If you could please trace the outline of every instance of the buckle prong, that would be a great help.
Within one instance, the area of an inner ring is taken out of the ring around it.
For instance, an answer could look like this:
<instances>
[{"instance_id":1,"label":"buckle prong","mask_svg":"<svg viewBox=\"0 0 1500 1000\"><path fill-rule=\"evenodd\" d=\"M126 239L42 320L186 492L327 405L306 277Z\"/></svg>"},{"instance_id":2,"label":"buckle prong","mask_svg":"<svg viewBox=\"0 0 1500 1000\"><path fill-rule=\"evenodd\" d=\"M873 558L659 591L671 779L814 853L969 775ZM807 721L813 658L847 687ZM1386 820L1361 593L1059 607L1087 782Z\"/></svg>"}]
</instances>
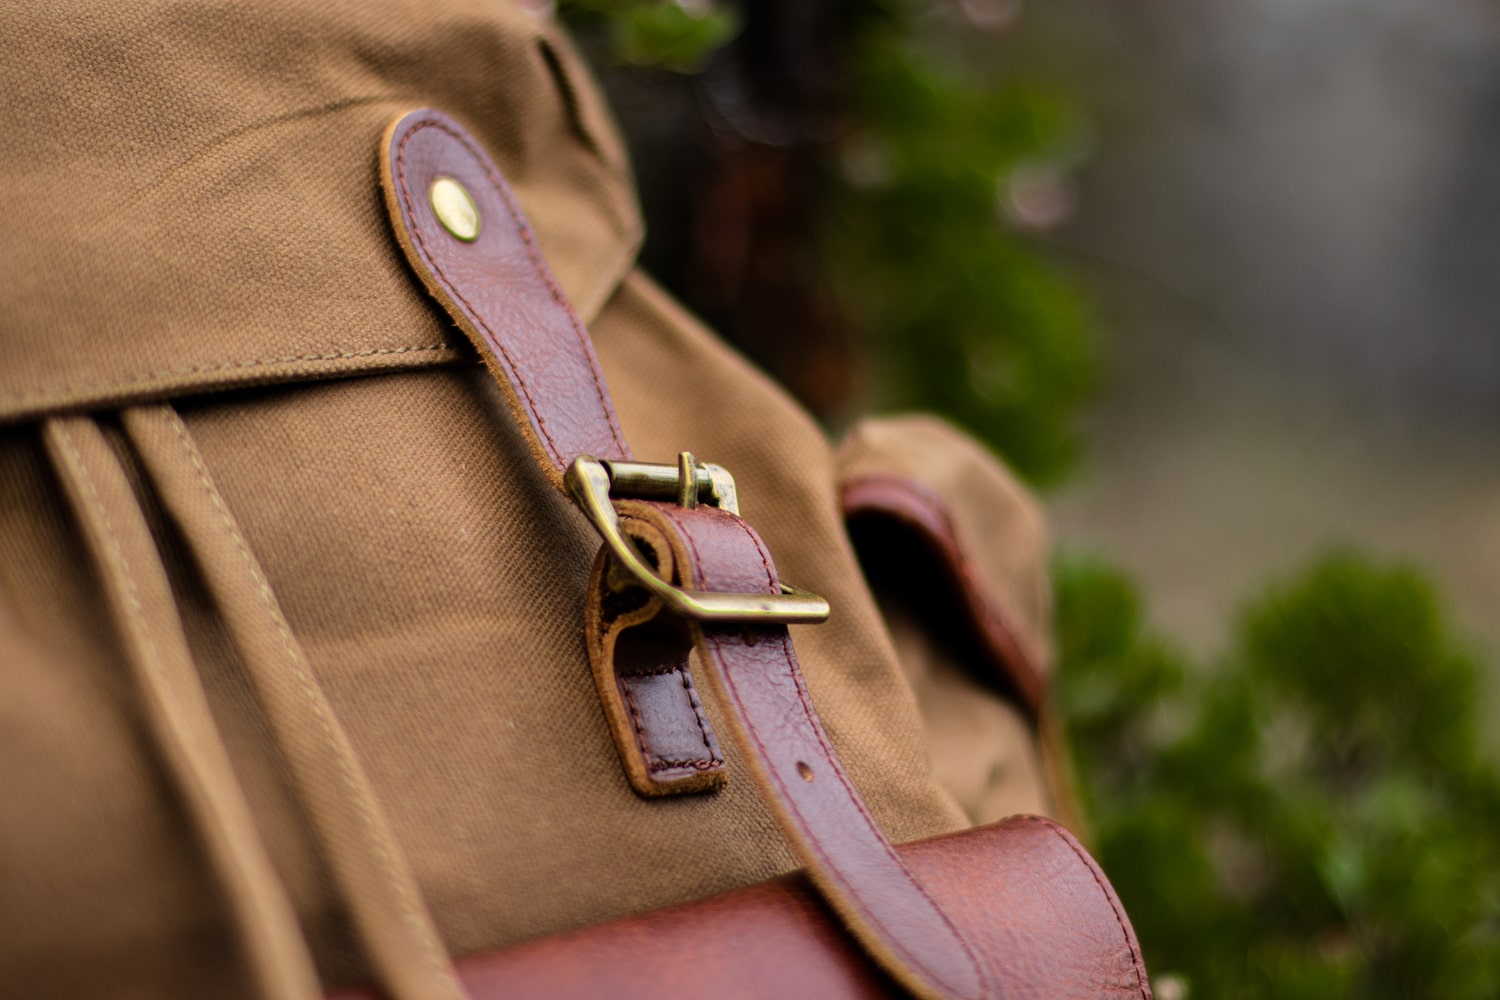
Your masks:
<instances>
[{"instance_id":1,"label":"buckle prong","mask_svg":"<svg viewBox=\"0 0 1500 1000\"><path fill-rule=\"evenodd\" d=\"M631 540L623 533L611 498L672 499L689 508L703 501L737 515L737 498L733 478L724 468L706 463L700 466L690 453L683 452L676 467L646 463L602 461L587 455L576 458L567 471L564 479L573 496L631 582L651 593L677 614L700 621L794 624L823 622L831 611L825 599L778 580L780 594L735 594L681 589L658 576Z\"/></svg>"}]
</instances>

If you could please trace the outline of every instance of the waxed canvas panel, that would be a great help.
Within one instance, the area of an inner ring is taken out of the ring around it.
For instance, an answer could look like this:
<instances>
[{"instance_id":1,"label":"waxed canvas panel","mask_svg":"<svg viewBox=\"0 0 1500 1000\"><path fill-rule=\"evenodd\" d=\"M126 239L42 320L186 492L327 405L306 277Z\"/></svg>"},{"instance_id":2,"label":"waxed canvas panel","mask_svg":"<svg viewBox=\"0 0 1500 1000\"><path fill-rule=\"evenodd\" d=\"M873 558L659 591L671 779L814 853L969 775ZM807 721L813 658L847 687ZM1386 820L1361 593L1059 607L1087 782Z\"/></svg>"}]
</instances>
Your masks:
<instances>
[{"instance_id":1,"label":"waxed canvas panel","mask_svg":"<svg viewBox=\"0 0 1500 1000\"><path fill-rule=\"evenodd\" d=\"M0 5L0 121L0 199L8 234L0 244L0 421L63 407L116 402L205 388L439 363L452 358L450 326L411 287L404 262L393 248L378 189L376 146L382 128L401 111L421 106L441 107L479 138L515 188L553 270L587 322L632 262L642 231L622 150L596 93L553 24L506 0L453 0L421 5L384 0L269 0L172 4L120 1Z\"/></svg>"}]
</instances>

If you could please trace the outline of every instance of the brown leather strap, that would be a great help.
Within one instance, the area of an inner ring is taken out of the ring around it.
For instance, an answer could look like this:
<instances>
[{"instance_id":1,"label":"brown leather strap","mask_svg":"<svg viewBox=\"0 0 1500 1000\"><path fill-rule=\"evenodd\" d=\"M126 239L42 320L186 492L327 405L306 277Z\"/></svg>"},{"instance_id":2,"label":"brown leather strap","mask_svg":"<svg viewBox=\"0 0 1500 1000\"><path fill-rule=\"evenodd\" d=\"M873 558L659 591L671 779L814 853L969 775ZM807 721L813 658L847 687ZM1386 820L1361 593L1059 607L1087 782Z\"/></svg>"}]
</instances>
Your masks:
<instances>
[{"instance_id":1,"label":"brown leather strap","mask_svg":"<svg viewBox=\"0 0 1500 1000\"><path fill-rule=\"evenodd\" d=\"M867 1000L901 995L901 989L865 957L820 904L817 893L800 872L724 894L463 959L457 965L459 976L474 1000L545 996L551 1000L592 1000L603 995L621 1000L713 997L722 1000L762 1000L769 997L815 997L819 1000ZM1106 880L1072 837L1054 822L1025 816L986 827L898 847L902 859L945 909L966 925L1001 929L981 940L978 956L998 996L1078 1000L1151 1000L1134 934ZM372 1000L368 992L348 991L330 1000Z\"/></svg>"},{"instance_id":2,"label":"brown leather strap","mask_svg":"<svg viewBox=\"0 0 1500 1000\"><path fill-rule=\"evenodd\" d=\"M430 108L400 117L384 133L380 165L383 191L397 238L419 277L472 342L506 394L541 468L558 489L569 461L581 454L627 460L630 456L588 334L546 264L514 196L495 165L455 121ZM430 197L435 180L455 179L471 197L478 214L478 234L470 241L456 238L437 220Z\"/></svg>"},{"instance_id":3,"label":"brown leather strap","mask_svg":"<svg viewBox=\"0 0 1500 1000\"><path fill-rule=\"evenodd\" d=\"M983 975L965 938L911 873L878 828L841 765L815 713L786 626L701 623L633 612L588 624L608 634L645 631L650 639L634 648L664 653L671 662L695 645L705 664L704 676L725 713L754 780L810 876L832 906L879 961L918 994L974 998L986 994ZM777 593L777 573L765 545L751 527L738 517L706 506L690 509L654 502L625 501L618 506L626 531L655 558L659 573L686 588L735 593ZM605 567L597 564L591 591L608 591Z\"/></svg>"}]
</instances>

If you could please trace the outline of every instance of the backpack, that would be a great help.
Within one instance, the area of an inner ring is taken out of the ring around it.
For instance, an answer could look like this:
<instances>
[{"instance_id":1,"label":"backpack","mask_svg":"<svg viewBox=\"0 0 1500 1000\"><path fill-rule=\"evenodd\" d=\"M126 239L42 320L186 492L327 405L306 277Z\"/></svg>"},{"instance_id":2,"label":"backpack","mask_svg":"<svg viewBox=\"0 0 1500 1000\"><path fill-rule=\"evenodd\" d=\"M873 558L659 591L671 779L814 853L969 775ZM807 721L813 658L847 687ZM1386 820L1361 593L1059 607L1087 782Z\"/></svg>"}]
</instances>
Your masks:
<instances>
[{"instance_id":1,"label":"backpack","mask_svg":"<svg viewBox=\"0 0 1500 1000\"><path fill-rule=\"evenodd\" d=\"M1035 506L1000 465L951 428L926 418L864 422L836 449L804 413L634 267L642 229L624 157L603 105L556 27L519 6L446 0L417 18L396 4L101 5L84 18L24 7L6 11L7 37L27 40L0 71L13 138L3 157L8 220L0 365L0 821L0 983L21 996L306 996L369 987L396 999L500 995L828 994L819 987L961 995L1150 995L1132 931L1106 880L1076 841L1049 818L992 822L1020 811L1068 819L1046 715L1047 619L1043 532ZM765 715L747 725L732 703L765 679L748 665L785 646L793 723L769 736ZM592 398L644 462L630 499L611 500L628 449L563 482L593 432ZM765 585L684 584L692 547L733 528L726 573L770 572ZM402 212L392 161L400 136L420 124L438 149ZM706 602L802 609L805 618L693 619L646 577ZM412 233L432 236L429 259L505 243L451 290L431 279ZM859 835L797 833L798 789L858 820ZM479 225L466 241L461 198L438 217L442 178L458 181ZM504 357L525 342L549 345L518 380ZM747 687L726 683L711 649L733 647ZM627 548L600 555L608 507ZM921 967L955 955L956 978ZM765 764L789 745L810 759ZM649 664L610 674L599 662Z\"/></svg>"}]
</instances>

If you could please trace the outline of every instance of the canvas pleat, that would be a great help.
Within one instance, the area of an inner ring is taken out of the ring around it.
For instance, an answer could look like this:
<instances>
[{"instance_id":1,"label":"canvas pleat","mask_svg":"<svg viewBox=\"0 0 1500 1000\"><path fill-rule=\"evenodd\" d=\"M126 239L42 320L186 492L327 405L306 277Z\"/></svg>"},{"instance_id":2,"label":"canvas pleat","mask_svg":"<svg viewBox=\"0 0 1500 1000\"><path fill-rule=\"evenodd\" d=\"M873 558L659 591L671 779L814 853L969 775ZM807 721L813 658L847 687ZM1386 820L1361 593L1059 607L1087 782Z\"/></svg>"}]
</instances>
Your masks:
<instances>
[{"instance_id":1,"label":"canvas pleat","mask_svg":"<svg viewBox=\"0 0 1500 1000\"><path fill-rule=\"evenodd\" d=\"M265 1000L310 1000L319 996L318 979L286 893L270 863L216 727L190 657L170 587L147 526L121 466L98 426L87 416L48 419L44 432L45 443L95 562L121 646L142 695L142 707L164 765L180 790L214 867L240 937L251 976Z\"/></svg>"},{"instance_id":2,"label":"canvas pleat","mask_svg":"<svg viewBox=\"0 0 1500 1000\"><path fill-rule=\"evenodd\" d=\"M240 529L214 483L184 423L169 405L124 410L121 421L162 501L191 548L258 696L271 733L286 762L376 975L393 1000L459 1000L463 995L409 866L344 729L330 705Z\"/></svg>"}]
</instances>

